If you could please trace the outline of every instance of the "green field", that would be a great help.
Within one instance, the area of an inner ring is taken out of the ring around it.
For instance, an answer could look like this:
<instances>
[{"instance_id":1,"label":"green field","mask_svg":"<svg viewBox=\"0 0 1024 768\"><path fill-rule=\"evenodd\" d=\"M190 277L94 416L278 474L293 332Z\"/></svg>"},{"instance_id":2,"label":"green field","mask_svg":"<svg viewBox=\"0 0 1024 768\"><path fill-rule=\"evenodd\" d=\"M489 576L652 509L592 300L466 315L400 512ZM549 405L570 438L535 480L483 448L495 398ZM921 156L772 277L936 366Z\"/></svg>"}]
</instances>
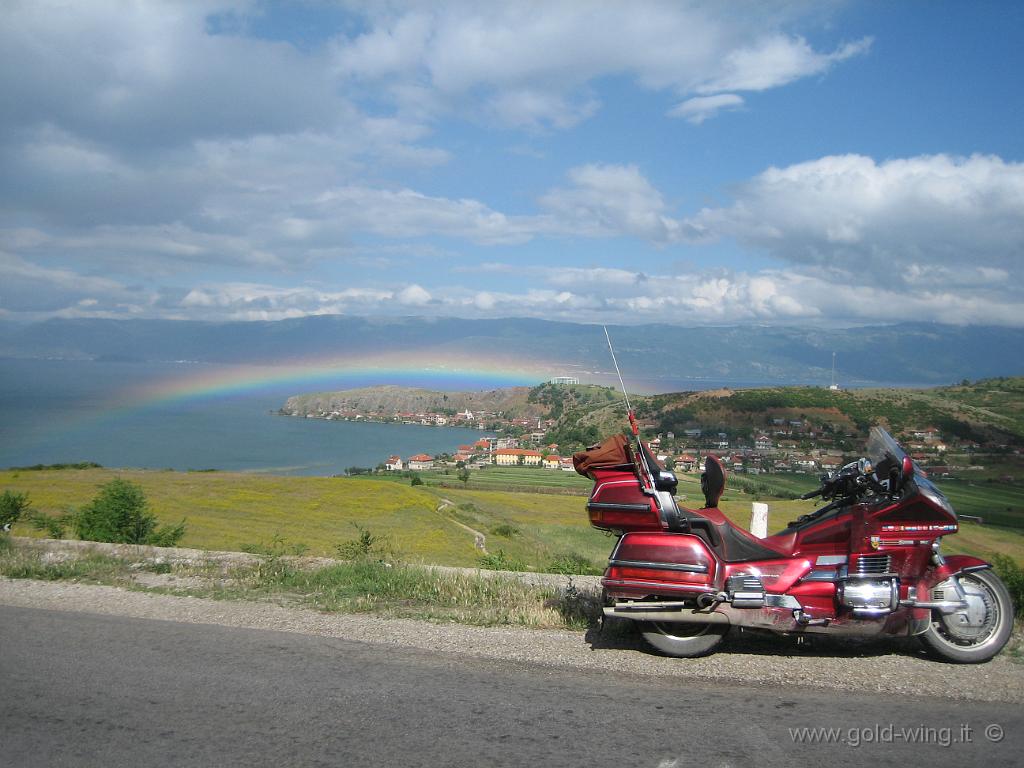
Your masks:
<instances>
[{"instance_id":1,"label":"green field","mask_svg":"<svg viewBox=\"0 0 1024 768\"><path fill-rule=\"evenodd\" d=\"M601 564L611 546L604 534L589 527L583 497L420 486L373 478L319 478L217 473L185 473L166 471L92 469L80 470L0 471L0 489L28 492L34 509L53 516L91 500L101 485L117 476L140 484L160 524L187 520L187 530L180 546L233 551L269 545L279 537L290 547L301 546L310 554L334 555L336 546L359 536L357 525L388 539L397 553L407 561L462 566L476 566L480 553L475 546L474 530L484 533L489 551L501 549L525 565L543 569L555 557L575 550ZM521 529L507 536L491 534L491 529L504 524ZM21 535L41 535L23 521L12 532ZM439 512L445 498L453 503Z\"/></svg>"},{"instance_id":2,"label":"green field","mask_svg":"<svg viewBox=\"0 0 1024 768\"><path fill-rule=\"evenodd\" d=\"M433 487L462 488L485 490L520 490L538 492L574 493L580 495L588 495L591 487L591 480L572 472L539 468L489 466L481 469L471 468L468 481L464 484L458 477L458 469L442 470L433 470L416 473L425 485ZM382 478L409 484L411 472L392 473L384 474Z\"/></svg>"},{"instance_id":3,"label":"green field","mask_svg":"<svg viewBox=\"0 0 1024 768\"><path fill-rule=\"evenodd\" d=\"M937 484L960 514L982 517L985 524L1024 529L1024 487L1019 485L984 481L952 480L944 480Z\"/></svg>"},{"instance_id":4,"label":"green field","mask_svg":"<svg viewBox=\"0 0 1024 768\"><path fill-rule=\"evenodd\" d=\"M500 551L507 565L540 570L556 570L564 561L588 563L590 571L601 567L615 540L589 526L583 495L569 495L567 491L587 491L590 482L574 474L559 471L512 468L474 471L467 488L453 474L454 487L410 486L407 478L320 478L218 473L93 469L78 470L0 471L0 490L27 491L35 509L52 516L90 501L102 484L117 476L140 484L161 524L188 520L182 546L222 550L265 548L281 538L287 547L304 549L308 554L335 555L337 546L357 538L360 526L387 541L398 556L409 562L467 566L479 565L481 553L474 544L476 531L486 536L486 547L492 558ZM1019 512L1006 518L1005 508L1021 509L1021 489L1005 484L947 482L944 486L962 513L984 516L986 525L964 522L959 534L946 538L944 551L974 554L1003 553L1024 564L1024 533L994 523L1019 520ZM782 529L788 521L815 508L815 502L748 494L733 486L725 493L720 506L733 521L747 526L754 498L770 503L770 531ZM815 484L812 476L757 476L767 490L790 496ZM682 505L698 508L702 503L698 475L681 475L679 492ZM14 528L15 535L41 535L24 521ZM529 492L532 483L550 482L546 493ZM502 491L485 487L490 481Z\"/></svg>"}]
</instances>

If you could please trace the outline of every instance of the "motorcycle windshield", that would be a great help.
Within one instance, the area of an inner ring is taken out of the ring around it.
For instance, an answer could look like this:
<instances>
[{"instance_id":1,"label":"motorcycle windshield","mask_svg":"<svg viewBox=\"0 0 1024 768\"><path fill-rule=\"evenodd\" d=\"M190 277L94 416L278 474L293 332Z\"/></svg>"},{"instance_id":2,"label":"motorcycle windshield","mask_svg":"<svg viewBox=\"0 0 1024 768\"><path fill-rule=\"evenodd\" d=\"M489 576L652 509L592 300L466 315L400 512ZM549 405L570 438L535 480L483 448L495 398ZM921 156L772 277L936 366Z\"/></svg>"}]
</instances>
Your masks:
<instances>
[{"instance_id":1,"label":"motorcycle windshield","mask_svg":"<svg viewBox=\"0 0 1024 768\"><path fill-rule=\"evenodd\" d=\"M887 458L898 467L907 455L903 449L885 429L877 426L871 428L866 448L866 455L875 466L881 465Z\"/></svg>"},{"instance_id":2,"label":"motorcycle windshield","mask_svg":"<svg viewBox=\"0 0 1024 768\"><path fill-rule=\"evenodd\" d=\"M881 427L875 426L871 430L866 450L867 455L877 471L881 467L900 467L907 454L904 450L888 432ZM955 518L956 514L951 504L941 491L928 479L927 475L917 463L913 462L914 474L912 480L912 487Z\"/></svg>"}]
</instances>

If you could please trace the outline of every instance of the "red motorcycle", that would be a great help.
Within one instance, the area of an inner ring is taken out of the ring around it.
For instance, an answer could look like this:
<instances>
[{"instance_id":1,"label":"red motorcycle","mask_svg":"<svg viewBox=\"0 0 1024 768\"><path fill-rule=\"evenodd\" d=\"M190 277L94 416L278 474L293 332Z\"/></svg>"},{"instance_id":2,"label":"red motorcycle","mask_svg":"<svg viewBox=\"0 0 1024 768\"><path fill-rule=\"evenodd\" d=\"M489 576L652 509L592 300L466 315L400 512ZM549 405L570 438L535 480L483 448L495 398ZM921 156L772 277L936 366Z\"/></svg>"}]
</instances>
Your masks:
<instances>
[{"instance_id":1,"label":"red motorcycle","mask_svg":"<svg viewBox=\"0 0 1024 768\"><path fill-rule=\"evenodd\" d=\"M619 435L573 457L577 470L595 482L587 507L592 526L620 535L602 579L606 597L605 616L635 620L647 642L666 655L692 657L710 653L733 627L767 630L784 635L825 634L863 637L915 635L933 655L952 662L977 663L989 660L1003 648L1011 634L1014 619L1011 595L987 562L965 555L941 556L940 539L958 531L957 515L947 499L884 429L872 428L865 457L823 477L821 487L801 498L821 497L828 504L791 522L785 529L762 540L730 521L717 507L725 486L725 472L717 458L708 455L701 480L706 505L700 510L685 509L676 503L677 478L659 464L644 441Z\"/></svg>"}]
</instances>

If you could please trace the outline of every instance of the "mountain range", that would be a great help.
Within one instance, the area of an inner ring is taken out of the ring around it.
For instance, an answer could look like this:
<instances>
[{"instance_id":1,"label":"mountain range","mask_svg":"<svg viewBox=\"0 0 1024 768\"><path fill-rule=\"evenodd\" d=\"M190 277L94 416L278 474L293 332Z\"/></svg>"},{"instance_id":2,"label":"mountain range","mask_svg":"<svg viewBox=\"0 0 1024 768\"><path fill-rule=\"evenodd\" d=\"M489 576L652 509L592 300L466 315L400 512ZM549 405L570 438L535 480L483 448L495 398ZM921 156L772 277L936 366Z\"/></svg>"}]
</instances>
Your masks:
<instances>
[{"instance_id":1,"label":"mountain range","mask_svg":"<svg viewBox=\"0 0 1024 768\"><path fill-rule=\"evenodd\" d=\"M0 357L37 357L132 361L188 360L215 363L270 363L392 353L415 353L421 359L492 359L499 352L506 365L547 366L552 375L573 374L607 383L612 367L602 326L517 318L478 320L421 317L377 318L335 315L262 322L211 322L137 319L52 319L29 325L0 322ZM823 330L772 326L730 326L684 327L668 325L608 326L620 366L631 378L672 381L668 389L680 390L684 380L742 384L829 384L834 352L843 386L880 384L947 384L963 380L1024 374L1024 330L1001 327L908 323L892 325Z\"/></svg>"}]
</instances>

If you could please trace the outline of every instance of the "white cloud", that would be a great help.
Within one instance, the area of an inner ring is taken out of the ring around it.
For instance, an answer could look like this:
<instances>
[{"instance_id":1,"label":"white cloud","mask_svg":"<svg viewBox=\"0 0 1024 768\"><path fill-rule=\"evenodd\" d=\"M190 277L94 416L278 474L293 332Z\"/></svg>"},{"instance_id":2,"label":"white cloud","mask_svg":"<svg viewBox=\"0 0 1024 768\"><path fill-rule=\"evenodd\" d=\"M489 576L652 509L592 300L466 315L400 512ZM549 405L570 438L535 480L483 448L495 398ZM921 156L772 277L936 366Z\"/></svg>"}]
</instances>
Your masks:
<instances>
[{"instance_id":1,"label":"white cloud","mask_svg":"<svg viewBox=\"0 0 1024 768\"><path fill-rule=\"evenodd\" d=\"M430 196L408 189L389 190L362 186L345 186L323 192L314 203L321 219L345 230L364 232L395 238L435 235L463 238L485 244L525 242L537 231L536 222L524 217L511 217L491 209L479 201L468 199L455 200Z\"/></svg>"},{"instance_id":2,"label":"white cloud","mask_svg":"<svg viewBox=\"0 0 1024 768\"><path fill-rule=\"evenodd\" d=\"M378 313L380 306L390 304L395 298L395 293L390 290L355 288L334 291L305 287L281 287L249 283L223 283L199 286L189 291L176 307L189 311L190 316L211 319L244 320L273 320L322 314L340 314L348 312Z\"/></svg>"},{"instance_id":3,"label":"white cloud","mask_svg":"<svg viewBox=\"0 0 1024 768\"><path fill-rule=\"evenodd\" d=\"M524 128L536 131L541 130L548 126L562 130L570 128L594 115L600 107L600 102L594 98L571 99L562 95L532 88L521 88L497 93L487 101L485 109L500 124L516 128Z\"/></svg>"},{"instance_id":4,"label":"white cloud","mask_svg":"<svg viewBox=\"0 0 1024 768\"><path fill-rule=\"evenodd\" d=\"M569 170L568 175L571 186L550 191L540 199L541 205L555 216L557 222L554 226L579 234L602 237L629 234L654 242L666 242L679 238L679 222L665 214L666 206L660 192L632 165L605 165L589 164Z\"/></svg>"},{"instance_id":5,"label":"white cloud","mask_svg":"<svg viewBox=\"0 0 1024 768\"><path fill-rule=\"evenodd\" d=\"M872 39L866 38L844 45L832 53L824 54L814 51L804 38L780 34L774 34L761 37L747 46L730 51L724 58L722 69L697 88L699 93L713 93L723 91L761 91L786 84L800 78L822 73L836 63L866 52L871 47Z\"/></svg>"},{"instance_id":6,"label":"white cloud","mask_svg":"<svg viewBox=\"0 0 1024 768\"><path fill-rule=\"evenodd\" d=\"M667 113L669 116L682 118L694 124L699 124L725 110L737 109L744 104L743 98L735 94L719 94L711 96L694 97L683 102L672 109Z\"/></svg>"},{"instance_id":7,"label":"white cloud","mask_svg":"<svg viewBox=\"0 0 1024 768\"><path fill-rule=\"evenodd\" d=\"M978 273L993 278L1006 273L1020 284L1024 241L1024 165L981 154L965 158L935 155L878 162L860 155L830 156L782 168L771 168L737 188L732 206L705 209L686 221L685 231L709 237L732 236L751 246L763 248L782 261L847 272L872 285L921 281L939 266L949 268L941 274L951 287L977 281Z\"/></svg>"},{"instance_id":8,"label":"white cloud","mask_svg":"<svg viewBox=\"0 0 1024 768\"><path fill-rule=\"evenodd\" d=\"M101 276L86 274L66 266L45 266L34 263L18 255L0 251L0 306L9 314L27 319L50 316L64 312L73 312L83 316L116 316L139 311L141 305L150 305L153 297L145 290L128 286L120 281Z\"/></svg>"},{"instance_id":9,"label":"white cloud","mask_svg":"<svg viewBox=\"0 0 1024 768\"><path fill-rule=\"evenodd\" d=\"M566 128L591 115L598 105L586 92L587 84L602 78L626 75L647 89L672 91L676 98L741 90L763 90L827 71L832 65L868 50L870 39L848 43L829 53L815 51L805 39L782 30L797 15L792 8L775 4L745 7L741 14L728 5L651 1L637 4L587 3L565 0L511 5L451 2L431 7L412 2L367 7L367 31L353 39L338 38L333 56L338 71L361 81L372 81L392 96L400 110L456 111L475 115L481 98L489 115L517 128Z\"/></svg>"},{"instance_id":10,"label":"white cloud","mask_svg":"<svg viewBox=\"0 0 1024 768\"><path fill-rule=\"evenodd\" d=\"M431 301L431 294L420 286L413 284L400 291L397 295L399 303L409 306L423 306L427 304Z\"/></svg>"}]
</instances>

